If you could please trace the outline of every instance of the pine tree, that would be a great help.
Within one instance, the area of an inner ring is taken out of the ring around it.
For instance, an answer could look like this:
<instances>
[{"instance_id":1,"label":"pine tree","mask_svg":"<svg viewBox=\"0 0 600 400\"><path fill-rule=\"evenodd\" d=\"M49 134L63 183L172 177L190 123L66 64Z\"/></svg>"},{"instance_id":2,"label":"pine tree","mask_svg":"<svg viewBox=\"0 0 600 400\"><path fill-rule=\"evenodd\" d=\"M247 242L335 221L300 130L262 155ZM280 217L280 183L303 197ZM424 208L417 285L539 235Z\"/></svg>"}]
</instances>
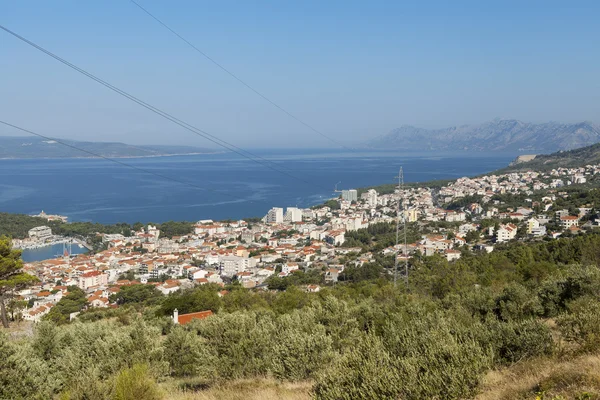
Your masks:
<instances>
[{"instance_id":1,"label":"pine tree","mask_svg":"<svg viewBox=\"0 0 600 400\"><path fill-rule=\"evenodd\" d=\"M37 280L37 278L22 271L23 265L21 258L21 251L12 249L12 244L11 239L5 236L0 236L0 318L5 329L9 327L6 309L6 303L8 299L15 291L31 284Z\"/></svg>"}]
</instances>

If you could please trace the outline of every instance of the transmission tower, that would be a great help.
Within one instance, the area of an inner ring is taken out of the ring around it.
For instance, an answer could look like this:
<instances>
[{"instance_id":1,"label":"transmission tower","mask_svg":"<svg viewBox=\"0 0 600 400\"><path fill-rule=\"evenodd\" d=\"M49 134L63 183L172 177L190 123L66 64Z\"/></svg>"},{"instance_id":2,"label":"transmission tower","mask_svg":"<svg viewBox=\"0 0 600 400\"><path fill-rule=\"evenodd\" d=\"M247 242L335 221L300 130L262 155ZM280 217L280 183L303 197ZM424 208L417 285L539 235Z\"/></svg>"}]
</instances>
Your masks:
<instances>
[{"instance_id":1,"label":"transmission tower","mask_svg":"<svg viewBox=\"0 0 600 400\"><path fill-rule=\"evenodd\" d=\"M397 283L399 247L400 241L400 225L402 222L404 248L405 270L405 280L408 285L408 258L405 256L408 254L407 249L406 215L403 198L404 186L403 168L401 166L397 177L398 181L398 197L396 225L396 248L394 268L394 287ZM402 211L404 215L401 217L401 201L402 203Z\"/></svg>"}]
</instances>

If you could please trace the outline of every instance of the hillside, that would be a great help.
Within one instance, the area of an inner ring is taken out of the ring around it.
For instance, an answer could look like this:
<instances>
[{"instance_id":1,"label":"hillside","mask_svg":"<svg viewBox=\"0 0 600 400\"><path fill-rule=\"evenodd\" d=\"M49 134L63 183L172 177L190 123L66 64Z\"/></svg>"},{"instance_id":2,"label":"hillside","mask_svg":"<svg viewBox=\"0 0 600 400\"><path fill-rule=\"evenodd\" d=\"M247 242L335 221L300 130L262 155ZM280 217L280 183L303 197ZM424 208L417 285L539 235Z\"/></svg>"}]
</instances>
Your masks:
<instances>
[{"instance_id":1,"label":"hillside","mask_svg":"<svg viewBox=\"0 0 600 400\"><path fill-rule=\"evenodd\" d=\"M89 158L93 156L84 152L63 145L53 140L47 140L33 136L22 136L18 137L4 136L0 138L0 159L43 158ZM89 142L60 139L61 141L70 145L104 157L118 158L125 157L146 157L185 154L211 153L215 150L189 146L137 146L116 142Z\"/></svg>"},{"instance_id":2,"label":"hillside","mask_svg":"<svg viewBox=\"0 0 600 400\"><path fill-rule=\"evenodd\" d=\"M575 167L600 163L600 143L567 151L561 151L550 154L544 154L536 156L533 160L525 162L516 163L497 172L505 173L509 171L526 170L537 170L541 171L561 167Z\"/></svg>"},{"instance_id":3,"label":"hillside","mask_svg":"<svg viewBox=\"0 0 600 400\"><path fill-rule=\"evenodd\" d=\"M568 150L590 145L600 142L600 127L590 122L567 124L552 122L540 124L527 123L515 120L507 120L498 119L477 125L466 125L441 129L430 130L411 126L403 126L366 143L366 147L393 149L431 151L515 151L531 153L547 153L562 150Z\"/></svg>"}]
</instances>

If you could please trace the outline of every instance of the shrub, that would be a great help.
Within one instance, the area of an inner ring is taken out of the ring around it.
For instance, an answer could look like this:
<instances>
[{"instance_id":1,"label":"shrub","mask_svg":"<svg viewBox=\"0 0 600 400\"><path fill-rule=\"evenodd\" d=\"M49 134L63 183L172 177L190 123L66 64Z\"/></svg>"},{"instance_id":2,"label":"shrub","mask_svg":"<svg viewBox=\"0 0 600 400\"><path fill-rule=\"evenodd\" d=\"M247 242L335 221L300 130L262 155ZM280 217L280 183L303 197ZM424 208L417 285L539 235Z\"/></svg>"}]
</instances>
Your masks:
<instances>
[{"instance_id":1,"label":"shrub","mask_svg":"<svg viewBox=\"0 0 600 400\"><path fill-rule=\"evenodd\" d=\"M494 362L500 364L508 364L516 362L526 358L551 354L554 348L554 343L549 328L541 322L536 320L528 320L517 322L503 322L493 319L488 319L484 325L485 329L480 332L479 340L483 347L488 347L493 349L494 357Z\"/></svg>"},{"instance_id":2,"label":"shrub","mask_svg":"<svg viewBox=\"0 0 600 400\"><path fill-rule=\"evenodd\" d=\"M511 284L503 290L502 294L496 299L496 312L499 318L505 321L514 320L518 321L539 315L543 313L543 309L539 301L538 297L530 293L524 286L517 284Z\"/></svg>"},{"instance_id":3,"label":"shrub","mask_svg":"<svg viewBox=\"0 0 600 400\"><path fill-rule=\"evenodd\" d=\"M20 366L15 357L15 350L8 341L5 335L0 331L0 399L9 399L20 400L18 399L44 398L38 395L38 389L34 383L33 379L27 374L27 371L21 370Z\"/></svg>"},{"instance_id":4,"label":"shrub","mask_svg":"<svg viewBox=\"0 0 600 400\"><path fill-rule=\"evenodd\" d=\"M192 331L196 331L201 338L205 339L208 346L216 351L218 360L216 364L219 376L224 379L235 379L267 375L273 366L273 355L272 348L274 338L278 335L272 314L258 314L254 312L237 312L229 314L219 314L203 320L195 320L188 325Z\"/></svg>"},{"instance_id":5,"label":"shrub","mask_svg":"<svg viewBox=\"0 0 600 400\"><path fill-rule=\"evenodd\" d=\"M333 357L332 340L327 334L323 325L316 324L313 310L303 311L281 316L277 322L277 336L274 340L273 351L273 373L278 379L301 380L312 378L317 371L326 366Z\"/></svg>"},{"instance_id":6,"label":"shrub","mask_svg":"<svg viewBox=\"0 0 600 400\"><path fill-rule=\"evenodd\" d=\"M393 357L394 367L401 382L401 398L406 399L438 398L453 399L471 397L480 383L482 372L490 367L492 356L473 337L470 329L480 329L480 326L474 325L468 327L463 326L455 319L449 319L438 312L437 313L391 319L383 334L383 340L386 348Z\"/></svg>"},{"instance_id":7,"label":"shrub","mask_svg":"<svg viewBox=\"0 0 600 400\"><path fill-rule=\"evenodd\" d=\"M343 356L337 358L331 366L318 373L313 390L317 399L329 400L350 399L395 399L399 397L403 383L394 367L390 354L386 351L381 339L373 335L361 335L357 341L353 344Z\"/></svg>"},{"instance_id":8,"label":"shrub","mask_svg":"<svg viewBox=\"0 0 600 400\"><path fill-rule=\"evenodd\" d=\"M116 379L113 400L136 400L140 399L149 400L159 400L163 398L154 379L150 375L148 371L148 366L144 364L137 364L132 367L124 370L119 373Z\"/></svg>"},{"instance_id":9,"label":"shrub","mask_svg":"<svg viewBox=\"0 0 600 400\"><path fill-rule=\"evenodd\" d=\"M570 313L561 315L557 320L557 324L561 333L566 340L572 342L577 343L582 346L581 351L595 351L600 349L600 302L594 298L584 297L567 304Z\"/></svg>"},{"instance_id":10,"label":"shrub","mask_svg":"<svg viewBox=\"0 0 600 400\"><path fill-rule=\"evenodd\" d=\"M192 376L197 376L204 379L211 380L215 378L216 371L214 366L216 362L216 356L201 338L193 332L188 331L180 326L174 326L164 342L164 352L165 358L170 367L170 374L177 377Z\"/></svg>"}]
</instances>

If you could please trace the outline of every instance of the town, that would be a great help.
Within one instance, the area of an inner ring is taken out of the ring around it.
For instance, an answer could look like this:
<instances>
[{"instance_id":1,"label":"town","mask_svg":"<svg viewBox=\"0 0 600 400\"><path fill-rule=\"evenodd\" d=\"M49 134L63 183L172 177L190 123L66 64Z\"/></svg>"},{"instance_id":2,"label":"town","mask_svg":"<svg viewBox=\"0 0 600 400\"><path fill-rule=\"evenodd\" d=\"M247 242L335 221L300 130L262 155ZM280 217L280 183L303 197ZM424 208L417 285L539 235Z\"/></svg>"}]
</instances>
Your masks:
<instances>
[{"instance_id":1,"label":"town","mask_svg":"<svg viewBox=\"0 0 600 400\"><path fill-rule=\"evenodd\" d=\"M597 180L600 164L579 168L560 168L545 172L519 172L460 179L438 188L411 186L385 193L375 190L343 190L339 197L309 209L292 208L273 208L259 221L227 221L199 220L188 235L164 237L156 226L148 225L127 236L119 234L100 234L104 249L94 254L72 255L26 264L25 270L39 278L39 283L17 293L27 305L21 312L24 320L39 322L59 300L67 294L69 286L76 286L86 292L89 307L119 307L113 298L123 287L138 284L154 285L164 296L185 288L213 283L223 286L234 282L250 289L267 290L273 277L284 279L300 271L311 271L321 277L319 283L304 285L307 292L318 292L322 285L334 285L342 276L348 266L359 267L381 256L390 256L407 263L413 257L439 254L451 262L460 258L463 250L492 252L497 245L514 240L551 240L563 235L572 235L599 225L591 205L585 204L579 207L560 207L570 195L568 188L587 188ZM395 243L375 250L355 239L353 234L379 224L391 226L406 224L418 237L408 243ZM50 227L40 226L29 231L30 238L16 244L43 242L53 237ZM189 320L175 315L174 322ZM393 261L387 270L393 274ZM226 297L227 289L218 294Z\"/></svg>"}]
</instances>

